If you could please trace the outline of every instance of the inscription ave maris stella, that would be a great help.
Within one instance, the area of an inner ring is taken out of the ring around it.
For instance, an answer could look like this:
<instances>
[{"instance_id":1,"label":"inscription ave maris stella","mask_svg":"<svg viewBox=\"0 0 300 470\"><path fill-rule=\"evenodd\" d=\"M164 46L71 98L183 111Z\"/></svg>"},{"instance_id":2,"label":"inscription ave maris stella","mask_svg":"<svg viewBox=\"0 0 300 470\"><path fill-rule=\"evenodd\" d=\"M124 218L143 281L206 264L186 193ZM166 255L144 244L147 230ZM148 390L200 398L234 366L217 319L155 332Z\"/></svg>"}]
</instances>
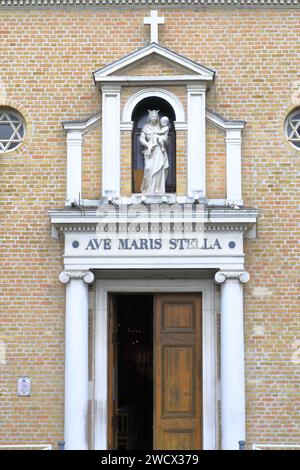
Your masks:
<instances>
[{"instance_id":1,"label":"inscription ave maris stella","mask_svg":"<svg viewBox=\"0 0 300 470\"><path fill-rule=\"evenodd\" d=\"M158 213L158 209L154 207L148 213L148 208L142 208L144 212L140 214L136 209L126 212L119 209L102 207L98 210L96 220L92 218L86 220L87 225L85 230L77 231L75 227L68 230L65 234L65 257L72 258L81 258L80 264L84 258L105 259L113 257L118 258L140 258L144 257L163 258L179 257L184 258L243 256L243 233L238 227L226 232L223 226L219 228L211 225L206 230L204 219L203 210L197 208L194 214L191 210L184 212L177 212L174 216L164 208L164 213Z\"/></svg>"},{"instance_id":2,"label":"inscription ave maris stella","mask_svg":"<svg viewBox=\"0 0 300 470\"><path fill-rule=\"evenodd\" d=\"M142 256L167 257L178 256L195 257L220 256L237 255L242 254L242 241L238 234L221 234L213 233L211 234L197 237L191 235L179 236L177 233L172 236L153 236L144 234L131 236L130 235L117 237L107 235L103 236L88 234L66 234L67 243L65 255L75 257L104 257L117 256L138 257Z\"/></svg>"},{"instance_id":3,"label":"inscription ave maris stella","mask_svg":"<svg viewBox=\"0 0 300 470\"><path fill-rule=\"evenodd\" d=\"M115 244L114 248L121 250L159 250L163 248L171 250L183 250L187 249L214 250L214 249L221 250L222 246L217 238L212 242L206 238L202 239L192 238L171 238L167 240L160 238L122 238L115 240L108 238L90 238L85 249L86 251L93 250L111 250L113 246L113 242Z\"/></svg>"}]
</instances>

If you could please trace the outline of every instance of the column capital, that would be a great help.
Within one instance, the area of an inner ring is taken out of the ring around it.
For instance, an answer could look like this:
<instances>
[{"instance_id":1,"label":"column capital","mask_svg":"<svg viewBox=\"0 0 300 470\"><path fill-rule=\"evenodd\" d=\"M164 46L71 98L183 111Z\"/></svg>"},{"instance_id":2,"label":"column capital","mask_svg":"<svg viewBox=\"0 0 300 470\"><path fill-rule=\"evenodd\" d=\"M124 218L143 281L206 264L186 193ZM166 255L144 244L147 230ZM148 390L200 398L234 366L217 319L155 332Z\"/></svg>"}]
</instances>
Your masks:
<instances>
[{"instance_id":1,"label":"column capital","mask_svg":"<svg viewBox=\"0 0 300 470\"><path fill-rule=\"evenodd\" d=\"M67 141L68 145L81 145L83 140L82 133L82 131L80 130L67 129Z\"/></svg>"},{"instance_id":2,"label":"column capital","mask_svg":"<svg viewBox=\"0 0 300 470\"><path fill-rule=\"evenodd\" d=\"M225 137L225 141L229 143L237 144L241 144L242 140L242 129L226 129Z\"/></svg>"},{"instance_id":3,"label":"column capital","mask_svg":"<svg viewBox=\"0 0 300 470\"><path fill-rule=\"evenodd\" d=\"M64 284L68 284L70 280L75 279L79 279L83 280L86 284L92 284L94 280L94 274L90 271L62 271L59 276L59 280Z\"/></svg>"},{"instance_id":4,"label":"column capital","mask_svg":"<svg viewBox=\"0 0 300 470\"><path fill-rule=\"evenodd\" d=\"M214 279L216 284L221 284L225 282L225 281L229 279L233 280L237 280L241 282L243 284L248 282L250 278L250 274L246 271L237 271L239 272L231 271L218 271L215 275Z\"/></svg>"},{"instance_id":5,"label":"column capital","mask_svg":"<svg viewBox=\"0 0 300 470\"><path fill-rule=\"evenodd\" d=\"M106 94L110 94L117 95L121 93L121 85L115 84L106 83L102 85L101 88L102 93Z\"/></svg>"},{"instance_id":6,"label":"column capital","mask_svg":"<svg viewBox=\"0 0 300 470\"><path fill-rule=\"evenodd\" d=\"M188 93L191 94L201 94L205 93L207 88L206 84L197 82L199 83L189 84L186 87Z\"/></svg>"}]
</instances>

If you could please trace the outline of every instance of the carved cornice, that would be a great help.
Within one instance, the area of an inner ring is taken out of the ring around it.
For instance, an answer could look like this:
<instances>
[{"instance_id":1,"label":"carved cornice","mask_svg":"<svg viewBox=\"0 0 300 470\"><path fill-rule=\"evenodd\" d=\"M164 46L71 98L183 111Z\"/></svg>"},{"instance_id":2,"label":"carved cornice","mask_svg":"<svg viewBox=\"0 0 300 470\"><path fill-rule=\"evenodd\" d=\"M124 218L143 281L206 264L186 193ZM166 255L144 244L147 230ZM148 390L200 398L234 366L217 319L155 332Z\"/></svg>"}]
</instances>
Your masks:
<instances>
[{"instance_id":1,"label":"carved cornice","mask_svg":"<svg viewBox=\"0 0 300 470\"><path fill-rule=\"evenodd\" d=\"M100 124L102 119L102 115L101 113L97 113L97 114L90 117L85 120L65 121L62 123L63 127L67 132L69 135L68 139L72 139L72 134L77 133L81 136L86 133L92 130L98 125Z\"/></svg>"},{"instance_id":2,"label":"carved cornice","mask_svg":"<svg viewBox=\"0 0 300 470\"><path fill-rule=\"evenodd\" d=\"M73 7L71 8L83 7L87 8L100 7L112 8L116 7L135 7L139 6L144 7L155 5L157 7L158 5L167 6L189 7L194 6L216 7L247 8L299 8L300 4L299 0L179 0L95 0L0 0L0 8L42 8Z\"/></svg>"},{"instance_id":3,"label":"carved cornice","mask_svg":"<svg viewBox=\"0 0 300 470\"><path fill-rule=\"evenodd\" d=\"M222 284L227 280L237 280L241 282L243 284L248 282L250 278L250 274L246 271L239 272L231 271L218 271L215 275L215 280L216 284Z\"/></svg>"},{"instance_id":4,"label":"carved cornice","mask_svg":"<svg viewBox=\"0 0 300 470\"><path fill-rule=\"evenodd\" d=\"M242 131L246 125L246 121L236 120L227 120L218 114L206 108L206 118L210 124L212 124L219 129L223 131L229 130Z\"/></svg>"},{"instance_id":5,"label":"carved cornice","mask_svg":"<svg viewBox=\"0 0 300 470\"><path fill-rule=\"evenodd\" d=\"M173 215L157 213L156 218L153 212L151 217L147 214L130 214L128 218L118 217L117 213L107 217L102 217L98 209L80 210L75 209L73 210L65 210L49 211L52 225L61 233L104 232L103 227L108 224L112 224L119 233L126 232L128 224L134 224L139 223L140 225L155 224L158 232L165 232L164 226L174 226L183 223L186 228L190 225L191 230L202 230L202 223L204 232L246 232L256 224L256 220L258 215L258 211L254 209L243 209L237 210L231 209L212 209L206 210L198 216L191 213L179 214L178 220Z\"/></svg>"},{"instance_id":6,"label":"carved cornice","mask_svg":"<svg viewBox=\"0 0 300 470\"><path fill-rule=\"evenodd\" d=\"M82 280L87 284L92 284L94 280L94 274L90 271L64 271L60 273L59 278L60 282L64 284L68 284L70 280L76 279L77 280Z\"/></svg>"},{"instance_id":7,"label":"carved cornice","mask_svg":"<svg viewBox=\"0 0 300 470\"><path fill-rule=\"evenodd\" d=\"M85 225L81 224L63 224L58 227L60 233L65 233L85 233L83 232L93 233L97 231L102 232L101 227L113 222L107 221L109 222L98 223ZM204 223L204 232L244 232L249 229L249 225L245 224L208 224ZM127 232L126 224L116 222L116 228L119 233ZM157 226L157 232L164 232L164 225L168 225L168 222L161 222L156 224ZM175 222L177 221L171 223L175 225L182 222L182 220ZM129 225L134 222L128 222ZM139 223L142 224L141 220Z\"/></svg>"}]
</instances>

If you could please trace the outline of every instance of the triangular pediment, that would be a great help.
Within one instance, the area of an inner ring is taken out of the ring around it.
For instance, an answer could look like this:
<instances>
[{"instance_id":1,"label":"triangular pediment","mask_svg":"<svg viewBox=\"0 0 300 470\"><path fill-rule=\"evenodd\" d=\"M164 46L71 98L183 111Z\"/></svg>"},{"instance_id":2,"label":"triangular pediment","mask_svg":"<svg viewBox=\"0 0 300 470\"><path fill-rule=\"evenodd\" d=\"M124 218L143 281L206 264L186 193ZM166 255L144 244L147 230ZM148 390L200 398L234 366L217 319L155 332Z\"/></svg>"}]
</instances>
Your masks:
<instances>
[{"instance_id":1,"label":"triangular pediment","mask_svg":"<svg viewBox=\"0 0 300 470\"><path fill-rule=\"evenodd\" d=\"M142 80L146 78L156 80L167 76L171 81L172 79L184 81L197 80L211 83L214 78L215 72L156 43L152 43L94 72L94 77L95 81L100 83L121 81L135 81Z\"/></svg>"},{"instance_id":2,"label":"triangular pediment","mask_svg":"<svg viewBox=\"0 0 300 470\"><path fill-rule=\"evenodd\" d=\"M151 55L141 59L115 72L115 75L122 76L122 75L131 76L158 76L187 75L191 75L192 73L189 69L180 65L171 62L163 58L157 54L153 53Z\"/></svg>"}]
</instances>

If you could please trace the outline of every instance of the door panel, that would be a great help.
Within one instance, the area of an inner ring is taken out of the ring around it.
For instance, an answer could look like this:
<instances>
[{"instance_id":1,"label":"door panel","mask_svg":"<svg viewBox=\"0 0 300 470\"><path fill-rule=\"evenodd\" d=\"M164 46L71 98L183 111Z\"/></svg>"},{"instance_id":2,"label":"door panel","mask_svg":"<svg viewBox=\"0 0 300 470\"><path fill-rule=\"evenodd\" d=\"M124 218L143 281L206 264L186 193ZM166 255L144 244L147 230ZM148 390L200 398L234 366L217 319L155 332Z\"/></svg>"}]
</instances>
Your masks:
<instances>
[{"instance_id":1,"label":"door panel","mask_svg":"<svg viewBox=\"0 0 300 470\"><path fill-rule=\"evenodd\" d=\"M179 432L175 430L169 432L164 430L163 439L163 448L167 450L188 450L195 449L195 443L193 437L194 432L189 430L185 431L187 432L181 431Z\"/></svg>"},{"instance_id":2,"label":"door panel","mask_svg":"<svg viewBox=\"0 0 300 470\"><path fill-rule=\"evenodd\" d=\"M179 346L181 347L162 347L162 373L163 377L162 384L162 416L170 416L173 414L177 415L179 413L193 413L193 397L191 393L193 386L192 372L195 367L193 357L193 350L190 348Z\"/></svg>"},{"instance_id":3,"label":"door panel","mask_svg":"<svg viewBox=\"0 0 300 470\"><path fill-rule=\"evenodd\" d=\"M154 424L154 449L177 450L196 450L202 448L202 405L201 342L201 296L192 294L162 294L155 296L155 334L154 347L155 351Z\"/></svg>"}]
</instances>

